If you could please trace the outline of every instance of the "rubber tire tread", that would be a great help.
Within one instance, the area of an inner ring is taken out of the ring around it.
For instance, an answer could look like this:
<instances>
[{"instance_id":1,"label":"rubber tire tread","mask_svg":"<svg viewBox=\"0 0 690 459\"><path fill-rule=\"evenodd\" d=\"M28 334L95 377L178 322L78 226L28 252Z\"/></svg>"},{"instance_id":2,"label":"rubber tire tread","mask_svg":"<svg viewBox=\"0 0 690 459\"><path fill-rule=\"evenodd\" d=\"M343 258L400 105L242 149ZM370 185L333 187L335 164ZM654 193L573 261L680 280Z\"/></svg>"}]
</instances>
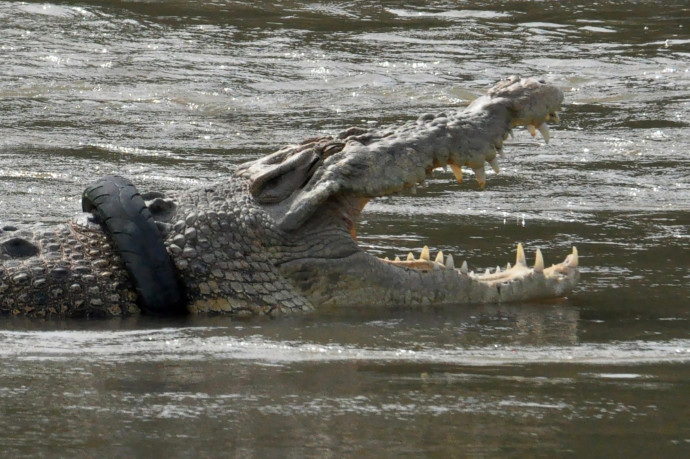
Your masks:
<instances>
[{"instance_id":1,"label":"rubber tire tread","mask_svg":"<svg viewBox=\"0 0 690 459\"><path fill-rule=\"evenodd\" d=\"M159 230L151 213L136 188L128 179L118 176L109 175L89 186L82 195L82 210L95 214L106 232L115 244L130 275L138 295L138 304L144 313L158 315L179 315L187 312L185 305L185 296L174 265L163 243Z\"/></svg>"}]
</instances>

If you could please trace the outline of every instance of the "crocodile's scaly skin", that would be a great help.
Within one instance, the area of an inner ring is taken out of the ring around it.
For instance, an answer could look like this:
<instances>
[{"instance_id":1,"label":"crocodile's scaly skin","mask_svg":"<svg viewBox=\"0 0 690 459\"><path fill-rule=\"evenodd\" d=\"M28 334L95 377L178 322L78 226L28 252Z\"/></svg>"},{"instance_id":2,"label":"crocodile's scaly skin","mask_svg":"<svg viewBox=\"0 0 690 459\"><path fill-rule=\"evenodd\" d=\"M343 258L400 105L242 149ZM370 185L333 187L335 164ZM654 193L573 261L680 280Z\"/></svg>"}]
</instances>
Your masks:
<instances>
[{"instance_id":1,"label":"crocodile's scaly skin","mask_svg":"<svg viewBox=\"0 0 690 459\"><path fill-rule=\"evenodd\" d=\"M0 312L39 317L55 315L66 316L115 316L131 314L140 311L135 302L136 296L119 254L114 251L106 235L98 227L86 227L75 224L65 224L54 228L29 231L4 231L5 243L0 250L0 256L3 262L0 266ZM11 245L18 240L28 241L39 250L39 255L26 258L12 257L6 252L12 252Z\"/></svg>"},{"instance_id":2,"label":"crocodile's scaly skin","mask_svg":"<svg viewBox=\"0 0 690 459\"><path fill-rule=\"evenodd\" d=\"M165 241L185 284L191 311L232 311L238 313L257 313L274 314L278 312L303 311L312 309L308 301L294 289L293 285L280 275L274 263L288 244L266 213L256 206L247 190L247 180L237 179L196 190L179 198L177 212L171 219L172 228Z\"/></svg>"}]
</instances>

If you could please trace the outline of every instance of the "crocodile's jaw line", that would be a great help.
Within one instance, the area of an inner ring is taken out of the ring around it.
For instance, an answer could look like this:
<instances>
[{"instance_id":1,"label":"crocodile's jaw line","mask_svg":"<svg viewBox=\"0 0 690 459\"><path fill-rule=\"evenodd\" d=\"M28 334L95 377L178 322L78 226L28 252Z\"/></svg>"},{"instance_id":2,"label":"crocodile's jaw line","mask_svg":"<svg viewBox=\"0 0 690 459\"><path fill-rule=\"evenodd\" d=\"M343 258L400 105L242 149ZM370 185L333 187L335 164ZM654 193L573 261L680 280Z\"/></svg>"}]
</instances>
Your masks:
<instances>
[{"instance_id":1,"label":"crocodile's jaw line","mask_svg":"<svg viewBox=\"0 0 690 459\"><path fill-rule=\"evenodd\" d=\"M478 275L474 273L423 260L415 260L415 264L422 267L406 267L402 261L398 264L381 260L364 252L358 252L337 261L321 259L306 259L289 262L281 266L281 272L293 280L298 288L311 302L325 308L332 307L336 308L360 306L365 307L374 305L401 306L513 302L563 296L573 289L579 279L577 264L577 254L576 250L565 261L549 268L531 267L518 263L508 269Z\"/></svg>"},{"instance_id":2,"label":"crocodile's jaw line","mask_svg":"<svg viewBox=\"0 0 690 459\"><path fill-rule=\"evenodd\" d=\"M562 297L572 290L579 280L579 256L576 248L560 263L546 267L542 253L537 248L533 265L529 267L523 246L518 244L514 262L479 272L470 271L466 260L457 266L453 256L442 252L432 254L425 245L418 257L411 253L403 260L380 259L360 249L342 226L339 231L334 229L328 232L328 250L320 254L312 252L312 256L289 259L278 265L282 275L293 281L297 288L311 303L320 307L389 306L401 306L514 302L544 298ZM319 245L319 237L313 237L313 247Z\"/></svg>"}]
</instances>

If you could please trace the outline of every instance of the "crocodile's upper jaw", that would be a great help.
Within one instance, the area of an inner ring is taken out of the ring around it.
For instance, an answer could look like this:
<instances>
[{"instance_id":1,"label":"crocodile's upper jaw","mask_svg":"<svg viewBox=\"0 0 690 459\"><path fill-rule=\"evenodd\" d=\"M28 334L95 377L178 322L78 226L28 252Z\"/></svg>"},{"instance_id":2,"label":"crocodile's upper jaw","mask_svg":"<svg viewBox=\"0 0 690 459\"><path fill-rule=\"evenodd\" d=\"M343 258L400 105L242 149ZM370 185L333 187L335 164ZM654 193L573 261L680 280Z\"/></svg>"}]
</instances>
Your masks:
<instances>
[{"instance_id":1,"label":"crocodile's upper jaw","mask_svg":"<svg viewBox=\"0 0 690 459\"><path fill-rule=\"evenodd\" d=\"M453 114L425 115L398 128L367 131L352 129L335 138L321 138L286 148L274 154L241 167L237 174L249 179L254 197L275 220L288 239L305 248L280 258L277 262L285 276L293 278L307 296L318 304L353 304L370 302L388 304L516 301L529 298L561 296L573 288L578 279L578 257L575 248L563 263L546 268L540 250L536 255L534 267L528 269L522 247L518 246L515 264L502 270L477 274L468 271L466 264L459 266L452 257L439 254L432 258L426 249L420 257L385 262L363 252L356 244L356 223L364 207L371 199L413 188L423 183L435 168L450 166L458 181L462 182L462 167L470 167L482 189L486 182L484 165L487 161L498 174L497 155L502 155L503 142L510 134L513 126L526 125L534 136L537 130L549 141L548 121L555 121L564 96L557 88L542 81L512 77L500 83L465 109Z\"/></svg>"}]
</instances>

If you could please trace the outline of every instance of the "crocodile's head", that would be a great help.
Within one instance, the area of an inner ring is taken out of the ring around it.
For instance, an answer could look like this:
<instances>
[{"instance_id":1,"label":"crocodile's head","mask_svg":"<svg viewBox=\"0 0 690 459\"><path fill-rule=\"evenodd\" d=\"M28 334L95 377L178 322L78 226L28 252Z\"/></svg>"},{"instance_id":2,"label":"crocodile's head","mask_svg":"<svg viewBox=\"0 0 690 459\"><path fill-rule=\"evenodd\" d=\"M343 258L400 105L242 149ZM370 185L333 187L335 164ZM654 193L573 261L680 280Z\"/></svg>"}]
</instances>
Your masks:
<instances>
[{"instance_id":1,"label":"crocodile's head","mask_svg":"<svg viewBox=\"0 0 690 459\"><path fill-rule=\"evenodd\" d=\"M361 212L370 200L415 187L429 177L435 168L450 166L458 181L462 181L462 167L472 168L481 188L485 183L484 169L486 161L498 173L497 155L502 155L503 142L515 126L528 126L532 134L539 130L548 142L547 121L558 121L557 114L563 100L563 93L556 87L540 80L511 77L497 85L464 109L455 113L427 114L396 128L370 130L350 129L337 136L313 139L300 145L290 146L256 161L241 166L237 173L249 181L251 193L256 203L272 217L286 242L284 250L279 250L275 261L284 275L292 279L301 291L316 305L443 303L514 301L538 297L558 297L572 289L578 278L576 250L562 263L546 269L539 251L533 268L527 267L523 250L519 245L515 264L508 269L480 275L467 272L466 265L458 267L452 257L430 257L427 251L418 259L386 261L368 254L356 244L356 228Z\"/></svg>"}]
</instances>

